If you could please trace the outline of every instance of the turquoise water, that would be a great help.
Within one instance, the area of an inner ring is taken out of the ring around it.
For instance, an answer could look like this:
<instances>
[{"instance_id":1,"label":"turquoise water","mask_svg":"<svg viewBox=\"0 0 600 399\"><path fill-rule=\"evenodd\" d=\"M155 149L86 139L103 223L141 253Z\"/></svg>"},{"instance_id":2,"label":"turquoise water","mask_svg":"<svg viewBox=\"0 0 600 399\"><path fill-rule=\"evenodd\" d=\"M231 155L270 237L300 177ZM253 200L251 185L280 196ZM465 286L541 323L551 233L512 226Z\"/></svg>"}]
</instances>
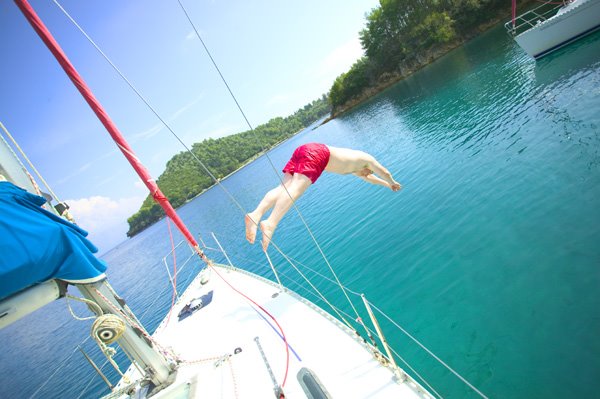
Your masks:
<instances>
[{"instance_id":1,"label":"turquoise water","mask_svg":"<svg viewBox=\"0 0 600 399\"><path fill-rule=\"evenodd\" d=\"M343 283L354 291L360 292L487 395L499 398L600 397L600 341L600 111L600 34L595 34L537 62L531 60L496 27L349 113L318 128L305 131L271 152L272 162L280 169L297 145L312 141L367 150L388 167L405 188L397 194L349 176L323 175L297 205ZM72 321L62 300L1 332L0 375L1 397L94 397L105 392L101 382L73 348L86 337L90 323ZM112 283L151 329L157 326L171 303L162 257L171 249L164 220L106 254ZM211 247L216 246L209 233L214 232L236 264L268 277L272 275L259 248L244 241L242 212L216 187L179 210L184 221ZM478 397L382 318L389 343L445 398ZM222 183L249 210L279 180L264 156ZM328 269L294 211L282 221L274 240L292 258L328 276ZM299 279L279 254L271 253L285 283L316 302L314 296L295 284ZM316 276L319 287L346 312L351 312L336 287ZM184 287L197 268L188 265L179 279ZM104 362L89 341L83 345L98 363ZM188 255L182 247L177 253L180 268ZM53 377L52 372L68 357L66 365ZM209 255L224 262L218 253L208 250ZM84 315L84 309L74 305L75 311ZM39 385L52 376L38 392Z\"/></svg>"}]
</instances>

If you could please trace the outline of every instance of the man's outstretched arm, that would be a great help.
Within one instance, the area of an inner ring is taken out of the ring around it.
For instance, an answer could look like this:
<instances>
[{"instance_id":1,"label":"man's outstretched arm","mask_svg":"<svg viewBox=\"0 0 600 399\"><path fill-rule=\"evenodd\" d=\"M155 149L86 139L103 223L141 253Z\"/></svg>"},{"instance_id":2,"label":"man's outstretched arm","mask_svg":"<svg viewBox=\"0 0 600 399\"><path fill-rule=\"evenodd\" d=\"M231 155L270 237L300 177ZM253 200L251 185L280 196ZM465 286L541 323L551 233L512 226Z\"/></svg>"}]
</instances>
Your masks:
<instances>
[{"instance_id":1,"label":"man's outstretched arm","mask_svg":"<svg viewBox=\"0 0 600 399\"><path fill-rule=\"evenodd\" d=\"M393 191L399 191L402 187L399 183L395 182L391 184L384 180L372 174L365 176L361 176L357 174L355 174L356 176L369 183L376 185L381 185L389 188Z\"/></svg>"},{"instance_id":2,"label":"man's outstretched arm","mask_svg":"<svg viewBox=\"0 0 600 399\"><path fill-rule=\"evenodd\" d=\"M399 184L393 179L392 175L389 170L380 164L374 157L370 156L371 159L369 160L368 167L370 169L378 176L388 183L390 186Z\"/></svg>"},{"instance_id":3,"label":"man's outstretched arm","mask_svg":"<svg viewBox=\"0 0 600 399\"><path fill-rule=\"evenodd\" d=\"M369 168L381 179L386 182L393 191L399 191L402 187L398 182L394 180L392 175L389 170L380 164L374 157L370 156L371 158L369 162ZM373 184L378 184L377 182Z\"/></svg>"}]
</instances>

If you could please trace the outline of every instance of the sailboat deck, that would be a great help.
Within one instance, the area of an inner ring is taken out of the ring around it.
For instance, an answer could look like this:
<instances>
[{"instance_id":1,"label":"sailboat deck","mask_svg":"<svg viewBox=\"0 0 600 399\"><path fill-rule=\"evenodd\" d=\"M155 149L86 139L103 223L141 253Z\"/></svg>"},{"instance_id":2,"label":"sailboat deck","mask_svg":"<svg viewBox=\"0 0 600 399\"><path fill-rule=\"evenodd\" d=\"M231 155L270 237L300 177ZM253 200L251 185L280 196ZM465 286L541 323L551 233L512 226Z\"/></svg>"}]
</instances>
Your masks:
<instances>
[{"instance_id":1,"label":"sailboat deck","mask_svg":"<svg viewBox=\"0 0 600 399\"><path fill-rule=\"evenodd\" d=\"M342 324L312 303L289 291L281 292L279 286L265 279L237 269L219 266L211 274L208 282L201 284L201 276L195 279L175 306L168 325L163 321L154 336L164 347L171 347L178 356L186 361L180 367L175 382L154 397L209 398L275 398L275 385L259 348L258 341L277 384L282 385L286 371L286 349L275 323L220 278L219 274L231 285L258 303L276 318L283 330L290 347L287 378L283 391L287 398L308 398L301 385L298 376L302 369L308 369L321 383L324 391L332 398L430 398L410 377L405 382L397 383L391 370L379 363L360 339ZM212 301L185 319L179 320L177 316L181 309L193 299L209 294L212 290Z\"/></svg>"}]
</instances>

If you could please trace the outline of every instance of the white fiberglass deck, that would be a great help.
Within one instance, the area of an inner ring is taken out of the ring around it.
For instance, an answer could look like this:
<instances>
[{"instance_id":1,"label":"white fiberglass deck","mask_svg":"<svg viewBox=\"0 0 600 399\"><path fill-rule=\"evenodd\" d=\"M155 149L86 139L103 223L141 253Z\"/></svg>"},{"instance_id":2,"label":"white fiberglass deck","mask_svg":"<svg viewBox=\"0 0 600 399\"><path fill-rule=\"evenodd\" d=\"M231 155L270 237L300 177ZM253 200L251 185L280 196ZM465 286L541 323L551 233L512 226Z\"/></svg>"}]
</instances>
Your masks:
<instances>
[{"instance_id":1,"label":"white fiberglass deck","mask_svg":"<svg viewBox=\"0 0 600 399\"><path fill-rule=\"evenodd\" d=\"M278 385L283 383L286 359L285 344L279 335L275 323L227 285L213 270L208 281L204 286L197 277L175 307L168 325L160 325L154 337L165 347L171 347L182 360L197 361L212 358L208 361L181 365L176 382L155 396L159 398L169 397L192 398L275 398L274 384L255 340L257 336ZM354 334L319 308L293 293L281 292L276 284L245 272L217 266L216 270L233 286L258 303L274 316L282 327L290 346L289 368L286 382L283 388L286 398L307 398L296 376L302 368L310 368L331 398L431 398L409 378L404 383L397 383L391 370L381 365ZM212 302L181 321L176 317L180 310L192 299L209 293L213 293ZM229 360L221 362L215 359L230 354ZM237 347L241 352L233 354Z\"/></svg>"}]
</instances>

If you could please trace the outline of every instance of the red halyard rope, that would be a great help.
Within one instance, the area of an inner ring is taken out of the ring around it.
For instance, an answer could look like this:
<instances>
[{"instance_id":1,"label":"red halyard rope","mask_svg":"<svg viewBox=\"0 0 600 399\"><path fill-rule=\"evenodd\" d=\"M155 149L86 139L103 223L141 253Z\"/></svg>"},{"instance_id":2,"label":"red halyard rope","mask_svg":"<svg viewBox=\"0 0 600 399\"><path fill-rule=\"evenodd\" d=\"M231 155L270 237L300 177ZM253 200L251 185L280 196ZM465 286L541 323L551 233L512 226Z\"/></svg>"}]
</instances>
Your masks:
<instances>
[{"instance_id":1,"label":"red halyard rope","mask_svg":"<svg viewBox=\"0 0 600 399\"><path fill-rule=\"evenodd\" d=\"M46 45L74 85L88 104L134 169L148 189L153 198L164 210L192 246L198 246L193 236L179 217L150 174L134 153L132 149L84 80L74 67L52 35L28 2L27 0L14 0L21 11L38 35Z\"/></svg>"},{"instance_id":2,"label":"red halyard rope","mask_svg":"<svg viewBox=\"0 0 600 399\"><path fill-rule=\"evenodd\" d=\"M234 290L256 306L273 320L281 332L286 348L286 369L282 387L286 384L289 366L289 347L282 328L274 316L256 302L234 287L217 272L207 257L200 249L196 241L183 222L179 217L146 169L141 163L114 123L110 118L100 103L95 97L83 79L76 70L45 25L37 15L27 0L14 0L28 21L54 56L62 68L116 143L120 150L136 171L149 190L153 198L163 209L172 220L187 240L191 244L198 254L217 274L222 280ZM130 324L137 326L145 336L162 349L155 340L134 322L130 320ZM110 306L114 308L111 303L104 298ZM123 312L118 312L124 316L129 319ZM101 292L95 290L102 296Z\"/></svg>"},{"instance_id":3,"label":"red halyard rope","mask_svg":"<svg viewBox=\"0 0 600 399\"><path fill-rule=\"evenodd\" d=\"M286 350L286 365L285 372L282 384L281 383L282 388L285 386L287 379L289 368L289 357L290 359L289 350L289 346L284 332L281 326L275 317L269 312L259 304L246 295L242 292L237 289L224 278L216 269L211 263L209 266L229 287L252 303L256 306L265 314L271 318L277 326L281 333L282 338L285 344Z\"/></svg>"}]
</instances>

